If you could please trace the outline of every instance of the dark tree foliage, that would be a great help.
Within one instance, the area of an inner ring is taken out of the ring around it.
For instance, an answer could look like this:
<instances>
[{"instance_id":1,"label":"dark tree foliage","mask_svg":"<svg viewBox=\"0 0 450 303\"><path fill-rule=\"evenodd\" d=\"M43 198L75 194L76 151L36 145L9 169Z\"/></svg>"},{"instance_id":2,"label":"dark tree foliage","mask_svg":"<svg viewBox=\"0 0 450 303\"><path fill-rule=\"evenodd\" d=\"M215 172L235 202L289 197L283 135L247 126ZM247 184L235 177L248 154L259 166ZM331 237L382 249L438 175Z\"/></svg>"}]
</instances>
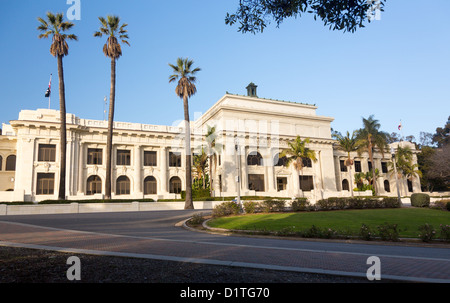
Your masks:
<instances>
[{"instance_id":1,"label":"dark tree foliage","mask_svg":"<svg viewBox=\"0 0 450 303\"><path fill-rule=\"evenodd\" d=\"M442 147L445 145L446 145L450 144L450 115L448 119L448 120L443 128L439 127L436 129L436 133L433 136L433 140L432 138L433 143L436 143L438 147Z\"/></svg>"},{"instance_id":2,"label":"dark tree foliage","mask_svg":"<svg viewBox=\"0 0 450 303\"><path fill-rule=\"evenodd\" d=\"M240 0L238 10L233 14L226 13L225 24L234 25L237 21L240 25L238 31L245 33L249 32L253 33L262 32L272 18L277 24L277 28L285 18L298 17L305 13L313 14L315 19L319 18L323 21L325 26L329 26L332 30L340 30L353 32L358 28L364 27L364 21L370 22L376 10L383 11L384 4L388 0Z\"/></svg>"}]
</instances>

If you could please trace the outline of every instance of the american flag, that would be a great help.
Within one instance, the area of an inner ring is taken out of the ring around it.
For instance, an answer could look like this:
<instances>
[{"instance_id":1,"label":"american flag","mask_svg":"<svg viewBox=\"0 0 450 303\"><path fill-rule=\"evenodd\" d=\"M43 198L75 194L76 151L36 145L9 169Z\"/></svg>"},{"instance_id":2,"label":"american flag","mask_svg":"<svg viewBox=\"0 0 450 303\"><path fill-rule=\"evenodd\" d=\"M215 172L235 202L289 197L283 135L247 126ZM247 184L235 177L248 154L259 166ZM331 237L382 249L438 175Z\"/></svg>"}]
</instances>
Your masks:
<instances>
[{"instance_id":1,"label":"american flag","mask_svg":"<svg viewBox=\"0 0 450 303\"><path fill-rule=\"evenodd\" d=\"M400 123L398 127L398 130L401 130L402 128L402 124L400 120Z\"/></svg>"}]
</instances>

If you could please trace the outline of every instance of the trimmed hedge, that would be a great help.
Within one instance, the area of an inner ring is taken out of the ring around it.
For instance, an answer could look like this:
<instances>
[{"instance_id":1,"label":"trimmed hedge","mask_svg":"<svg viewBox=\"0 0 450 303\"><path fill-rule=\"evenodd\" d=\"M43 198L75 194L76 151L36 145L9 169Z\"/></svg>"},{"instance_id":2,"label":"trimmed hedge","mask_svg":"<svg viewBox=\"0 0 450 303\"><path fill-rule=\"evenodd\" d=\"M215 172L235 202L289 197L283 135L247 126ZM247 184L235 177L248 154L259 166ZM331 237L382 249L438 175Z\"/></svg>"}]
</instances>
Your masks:
<instances>
[{"instance_id":1,"label":"trimmed hedge","mask_svg":"<svg viewBox=\"0 0 450 303\"><path fill-rule=\"evenodd\" d=\"M397 198L392 197L374 198L369 198L351 197L339 198L330 198L317 201L315 205L314 205L316 210L332 210L355 209L360 209L383 208L397 208L402 207Z\"/></svg>"},{"instance_id":2,"label":"trimmed hedge","mask_svg":"<svg viewBox=\"0 0 450 303\"><path fill-rule=\"evenodd\" d=\"M429 207L430 203L430 197L428 194L422 193L413 193L411 196L411 205L415 207Z\"/></svg>"}]
</instances>

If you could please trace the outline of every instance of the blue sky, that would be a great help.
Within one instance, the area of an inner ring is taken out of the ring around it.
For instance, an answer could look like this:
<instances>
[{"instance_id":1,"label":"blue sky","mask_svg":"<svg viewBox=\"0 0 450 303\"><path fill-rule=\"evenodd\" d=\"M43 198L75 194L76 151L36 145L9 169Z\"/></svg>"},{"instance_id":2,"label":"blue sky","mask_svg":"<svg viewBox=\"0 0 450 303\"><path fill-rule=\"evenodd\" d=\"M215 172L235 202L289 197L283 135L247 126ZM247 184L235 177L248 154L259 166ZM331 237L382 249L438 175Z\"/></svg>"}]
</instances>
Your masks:
<instances>
[{"instance_id":1,"label":"blue sky","mask_svg":"<svg viewBox=\"0 0 450 303\"><path fill-rule=\"evenodd\" d=\"M69 54L64 60L67 111L85 119L103 119L103 98L109 96L110 76L110 62L101 51L106 38L94 38L93 34L99 27L98 17L116 13L128 25L131 47L123 46L123 55L117 63L116 121L169 125L183 118L182 101L174 94L175 84L168 84L169 63L174 63L178 57L189 57L203 70L198 73L197 93L190 101L191 120L196 112L205 112L226 93L245 94L248 83L257 83L259 97L315 104L319 115L334 117L333 128L343 133L360 128L362 118L372 114L380 121L382 130L390 133L396 131L401 119L404 135L414 135L418 141L420 131L434 133L436 127L442 127L450 114L450 22L447 15L450 10L450 0L429 0L426 6L420 0L388 0L381 18L352 33L328 30L321 21L314 21L311 15L285 21L277 28L273 22L262 34L243 34L237 31L237 26L225 26L224 17L237 9L239 0L215 1L207 0L161 1L81 0L81 19L72 21L76 24L71 32L79 36L79 42L69 42ZM47 11L66 13L70 7L65 0L15 1L2 1L0 24L3 29L0 56L1 74L0 123L16 119L21 109L48 108L48 98L43 98L51 72L53 75L52 109L58 109L57 61L49 54L50 40L37 39L38 16L44 17Z\"/></svg>"}]
</instances>

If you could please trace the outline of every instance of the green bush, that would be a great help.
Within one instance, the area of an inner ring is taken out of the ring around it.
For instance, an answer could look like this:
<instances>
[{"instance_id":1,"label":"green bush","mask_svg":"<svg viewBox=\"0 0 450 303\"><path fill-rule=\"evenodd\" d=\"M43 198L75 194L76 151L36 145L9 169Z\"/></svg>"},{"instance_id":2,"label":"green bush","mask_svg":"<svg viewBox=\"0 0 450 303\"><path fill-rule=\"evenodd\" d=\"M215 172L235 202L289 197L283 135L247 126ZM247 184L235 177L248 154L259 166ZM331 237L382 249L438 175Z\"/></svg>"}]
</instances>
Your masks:
<instances>
[{"instance_id":1,"label":"green bush","mask_svg":"<svg viewBox=\"0 0 450 303\"><path fill-rule=\"evenodd\" d=\"M445 225L441 224L440 227L441 229L440 234L440 238L445 241L450 242L450 225Z\"/></svg>"},{"instance_id":2,"label":"green bush","mask_svg":"<svg viewBox=\"0 0 450 303\"><path fill-rule=\"evenodd\" d=\"M415 193L411 195L411 205L415 207L429 207L430 203L430 199L429 195L422 193Z\"/></svg>"},{"instance_id":3,"label":"green bush","mask_svg":"<svg viewBox=\"0 0 450 303\"><path fill-rule=\"evenodd\" d=\"M419 238L424 242L430 242L436 236L436 232L432 225L431 225L427 223L418 227L419 233Z\"/></svg>"},{"instance_id":4,"label":"green bush","mask_svg":"<svg viewBox=\"0 0 450 303\"><path fill-rule=\"evenodd\" d=\"M257 202L249 201L245 201L244 203L243 201L243 206L245 213L249 213L248 214L257 212L258 210L258 204Z\"/></svg>"},{"instance_id":5,"label":"green bush","mask_svg":"<svg viewBox=\"0 0 450 303\"><path fill-rule=\"evenodd\" d=\"M364 240L369 241L373 239L376 235L377 234L373 231L372 231L370 227L364 224L363 223L360 229L359 236L359 237Z\"/></svg>"},{"instance_id":6,"label":"green bush","mask_svg":"<svg viewBox=\"0 0 450 303\"><path fill-rule=\"evenodd\" d=\"M349 209L382 208L397 208L401 206L397 198L387 197L380 198L372 197L346 197L342 198L338 197L330 197L330 198L317 201L316 206L317 210L338 210Z\"/></svg>"},{"instance_id":7,"label":"green bush","mask_svg":"<svg viewBox=\"0 0 450 303\"><path fill-rule=\"evenodd\" d=\"M234 202L224 202L218 205L217 205L213 208L212 215L214 217L219 217L232 215L236 215L240 213L240 207Z\"/></svg>"},{"instance_id":8,"label":"green bush","mask_svg":"<svg viewBox=\"0 0 450 303\"><path fill-rule=\"evenodd\" d=\"M307 198L297 198L297 199L291 202L291 207L292 211L302 211L311 210L311 206L309 200L308 202Z\"/></svg>"},{"instance_id":9,"label":"green bush","mask_svg":"<svg viewBox=\"0 0 450 303\"><path fill-rule=\"evenodd\" d=\"M259 205L260 207L262 212L281 212L285 210L285 203L287 203L283 200L275 200L269 199L262 202L261 201Z\"/></svg>"},{"instance_id":10,"label":"green bush","mask_svg":"<svg viewBox=\"0 0 450 303\"><path fill-rule=\"evenodd\" d=\"M450 210L450 202L447 202L446 204L446 208L449 212Z\"/></svg>"},{"instance_id":11,"label":"green bush","mask_svg":"<svg viewBox=\"0 0 450 303\"><path fill-rule=\"evenodd\" d=\"M399 232L397 228L397 224L390 224L387 223L377 226L378 232L378 234L383 241L399 241Z\"/></svg>"}]
</instances>

